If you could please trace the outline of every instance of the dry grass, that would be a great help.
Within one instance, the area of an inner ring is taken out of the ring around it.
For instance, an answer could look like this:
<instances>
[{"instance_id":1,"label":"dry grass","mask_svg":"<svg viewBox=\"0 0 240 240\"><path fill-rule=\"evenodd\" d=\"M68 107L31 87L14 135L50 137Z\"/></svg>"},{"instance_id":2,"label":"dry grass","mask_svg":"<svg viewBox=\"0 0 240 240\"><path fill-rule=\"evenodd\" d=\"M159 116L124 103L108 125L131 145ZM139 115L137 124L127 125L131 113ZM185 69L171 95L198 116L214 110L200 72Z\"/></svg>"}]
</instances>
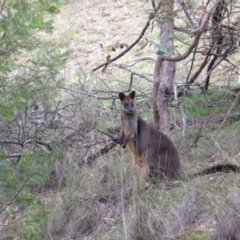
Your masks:
<instances>
[{"instance_id":1,"label":"dry grass","mask_svg":"<svg viewBox=\"0 0 240 240\"><path fill-rule=\"evenodd\" d=\"M235 239L239 239L238 229L239 217L238 209L240 193L238 187L240 180L239 174L224 174L206 177L200 177L188 182L178 182L178 186L173 183L159 183L151 185L147 190L132 171L130 157L125 151L117 149L106 156L100 158L92 168L84 167L80 169L70 168L66 189L53 200L51 219L48 225L48 229L44 239L72 239L145 239ZM233 134L230 127L217 139L219 143ZM197 165L199 161L188 162L186 158L184 164L191 169L193 164ZM203 150L203 147L195 149L194 154L199 150L199 156ZM206 161L208 157L200 159Z\"/></svg>"},{"instance_id":2,"label":"dry grass","mask_svg":"<svg viewBox=\"0 0 240 240\"><path fill-rule=\"evenodd\" d=\"M238 189L231 187L231 191L229 191L229 193L226 198L219 202L219 213L216 215L217 223L214 231L212 237L213 240L235 239L240 239L240 231L239 226L240 222L239 211L240 207L239 194L239 189Z\"/></svg>"},{"instance_id":3,"label":"dry grass","mask_svg":"<svg viewBox=\"0 0 240 240\"><path fill-rule=\"evenodd\" d=\"M52 210L51 219L48 224L47 231L44 239L72 239L151 239L210 239L211 235L214 239L224 239L224 236L238 236L238 229L233 223L238 221L238 199L240 196L237 186L240 180L239 176L233 174L211 177L198 178L186 183L182 183L177 187L171 187L172 184L160 183L151 186L146 190L138 178L132 174L129 156L122 153L117 150L99 160L95 166L90 169L85 167L71 171L65 190L52 199Z\"/></svg>"}]
</instances>

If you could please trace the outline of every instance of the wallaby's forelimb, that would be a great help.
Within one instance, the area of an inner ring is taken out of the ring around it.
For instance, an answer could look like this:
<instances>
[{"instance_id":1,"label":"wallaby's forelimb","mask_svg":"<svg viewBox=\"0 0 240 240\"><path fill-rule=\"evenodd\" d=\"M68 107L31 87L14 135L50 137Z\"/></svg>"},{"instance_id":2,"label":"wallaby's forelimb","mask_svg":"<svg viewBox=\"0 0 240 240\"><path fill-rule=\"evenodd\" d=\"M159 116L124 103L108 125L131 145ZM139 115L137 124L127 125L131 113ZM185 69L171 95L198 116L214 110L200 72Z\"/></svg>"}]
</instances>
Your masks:
<instances>
[{"instance_id":1,"label":"wallaby's forelimb","mask_svg":"<svg viewBox=\"0 0 240 240\"><path fill-rule=\"evenodd\" d=\"M135 137L135 134L134 133L130 133L125 137L124 138L123 134L121 134L120 141L120 145L122 148L126 148L127 145L130 140Z\"/></svg>"}]
</instances>

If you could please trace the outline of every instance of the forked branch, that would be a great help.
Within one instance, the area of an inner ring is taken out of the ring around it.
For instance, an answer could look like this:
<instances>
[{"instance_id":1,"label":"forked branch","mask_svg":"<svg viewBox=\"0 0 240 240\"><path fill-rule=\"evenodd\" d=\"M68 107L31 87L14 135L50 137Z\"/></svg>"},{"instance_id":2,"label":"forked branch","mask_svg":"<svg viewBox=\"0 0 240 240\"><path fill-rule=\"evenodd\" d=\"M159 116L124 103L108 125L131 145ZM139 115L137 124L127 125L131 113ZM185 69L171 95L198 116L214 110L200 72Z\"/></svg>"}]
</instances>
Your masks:
<instances>
[{"instance_id":1,"label":"forked branch","mask_svg":"<svg viewBox=\"0 0 240 240\"><path fill-rule=\"evenodd\" d=\"M118 55L115 57L111 59L110 59L104 63L93 69L92 71L95 71L101 68L102 67L104 67L102 71L104 71L109 64L110 63L115 61L124 55L134 47L141 39L144 35L146 31L150 25L150 23L152 19L149 19L146 23L139 36L135 41L122 52Z\"/></svg>"},{"instance_id":2,"label":"forked branch","mask_svg":"<svg viewBox=\"0 0 240 240\"><path fill-rule=\"evenodd\" d=\"M195 37L194 41L191 43L187 51L184 53L178 56L172 57L168 56L164 56L162 57L164 61L171 61L175 62L184 60L185 59L192 53L193 49L197 46L202 35L205 30L208 23L209 18L211 15L211 14L218 5L221 0L218 0L205 15L203 18L202 24L196 29L192 31L192 34L196 34Z\"/></svg>"}]
</instances>

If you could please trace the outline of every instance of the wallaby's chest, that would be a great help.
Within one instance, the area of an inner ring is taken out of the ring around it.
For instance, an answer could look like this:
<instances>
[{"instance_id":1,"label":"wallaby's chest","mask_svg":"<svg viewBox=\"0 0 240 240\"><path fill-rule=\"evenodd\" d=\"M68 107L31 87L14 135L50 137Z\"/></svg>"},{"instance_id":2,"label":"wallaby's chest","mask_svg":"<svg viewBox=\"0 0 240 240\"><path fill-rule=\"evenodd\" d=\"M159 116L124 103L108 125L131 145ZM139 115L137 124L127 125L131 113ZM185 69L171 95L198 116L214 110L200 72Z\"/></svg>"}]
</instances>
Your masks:
<instances>
[{"instance_id":1,"label":"wallaby's chest","mask_svg":"<svg viewBox=\"0 0 240 240\"><path fill-rule=\"evenodd\" d=\"M129 134L131 130L131 127L129 123L127 121L124 125L123 123L123 132L125 136Z\"/></svg>"},{"instance_id":2,"label":"wallaby's chest","mask_svg":"<svg viewBox=\"0 0 240 240\"><path fill-rule=\"evenodd\" d=\"M129 134L131 132L135 134L138 132L136 132L137 130L137 121L135 117L136 116L129 117L123 116L121 119L122 130L125 136Z\"/></svg>"}]
</instances>

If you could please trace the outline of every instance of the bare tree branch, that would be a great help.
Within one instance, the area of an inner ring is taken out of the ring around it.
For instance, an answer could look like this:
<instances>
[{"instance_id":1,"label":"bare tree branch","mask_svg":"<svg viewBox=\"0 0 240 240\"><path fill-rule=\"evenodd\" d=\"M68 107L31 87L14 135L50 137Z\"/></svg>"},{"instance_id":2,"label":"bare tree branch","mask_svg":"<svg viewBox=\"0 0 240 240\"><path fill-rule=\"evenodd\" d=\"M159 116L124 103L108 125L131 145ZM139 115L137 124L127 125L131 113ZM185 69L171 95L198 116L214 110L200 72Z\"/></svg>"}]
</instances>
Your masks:
<instances>
[{"instance_id":1,"label":"bare tree branch","mask_svg":"<svg viewBox=\"0 0 240 240\"><path fill-rule=\"evenodd\" d=\"M189 22L192 27L194 26L194 24L189 14L185 4L184 0L178 0L178 1L182 8L185 14L185 15L187 18Z\"/></svg>"},{"instance_id":2,"label":"bare tree branch","mask_svg":"<svg viewBox=\"0 0 240 240\"><path fill-rule=\"evenodd\" d=\"M161 1L159 2L157 6L156 5L154 0L151 1L152 5L155 15L157 13L161 6Z\"/></svg>"},{"instance_id":3,"label":"bare tree branch","mask_svg":"<svg viewBox=\"0 0 240 240\"><path fill-rule=\"evenodd\" d=\"M9 158L20 158L24 155L20 153L15 153L13 154L4 155L4 157Z\"/></svg>"},{"instance_id":4,"label":"bare tree branch","mask_svg":"<svg viewBox=\"0 0 240 240\"><path fill-rule=\"evenodd\" d=\"M149 19L146 23L138 38L128 47L125 50L115 57L93 69L92 71L95 71L101 68L102 67L104 67L102 71L104 71L108 65L110 63L115 61L124 55L134 47L141 39L144 35L146 31L150 25L150 23L152 19Z\"/></svg>"},{"instance_id":5,"label":"bare tree branch","mask_svg":"<svg viewBox=\"0 0 240 240\"><path fill-rule=\"evenodd\" d=\"M195 47L193 54L193 56L191 62L190 71L189 69L188 73L186 80L186 83L188 83L189 78L191 74L195 60L196 51L197 47Z\"/></svg>"},{"instance_id":6,"label":"bare tree branch","mask_svg":"<svg viewBox=\"0 0 240 240\"><path fill-rule=\"evenodd\" d=\"M40 145L42 145L48 148L49 151L52 151L52 149L50 145L48 143L42 142L38 140L32 139L29 139L23 143L25 144L32 143L36 143Z\"/></svg>"},{"instance_id":7,"label":"bare tree branch","mask_svg":"<svg viewBox=\"0 0 240 240\"><path fill-rule=\"evenodd\" d=\"M187 83L191 83L190 84L194 82L200 74L207 64L210 57L209 55L210 54L211 50L211 47L208 52L209 54L206 55L206 56L203 62L202 63L191 77L189 81L188 80L187 78Z\"/></svg>"},{"instance_id":8,"label":"bare tree branch","mask_svg":"<svg viewBox=\"0 0 240 240\"><path fill-rule=\"evenodd\" d=\"M131 70L130 70L127 68L123 66L115 64L112 64L112 65L121 69L123 69L128 72L132 74L133 75L135 75L148 81L149 82L154 82L152 80L141 74L134 72Z\"/></svg>"},{"instance_id":9,"label":"bare tree branch","mask_svg":"<svg viewBox=\"0 0 240 240\"><path fill-rule=\"evenodd\" d=\"M117 96L115 97L101 97L94 95L97 93L93 94L86 92L80 91L72 88L66 87L62 87L60 88L71 92L73 92L78 93L82 95L85 95L86 96L95 98L99 100L104 100L115 99L119 98Z\"/></svg>"},{"instance_id":10,"label":"bare tree branch","mask_svg":"<svg viewBox=\"0 0 240 240\"><path fill-rule=\"evenodd\" d=\"M144 57L139 59L138 59L134 61L134 62L124 66L125 67L129 67L134 65L142 61L153 61L151 62L155 63L155 60L152 58L148 57Z\"/></svg>"},{"instance_id":11,"label":"bare tree branch","mask_svg":"<svg viewBox=\"0 0 240 240\"><path fill-rule=\"evenodd\" d=\"M13 144L23 146L23 143L22 142L18 142L5 140L0 140L0 145L7 144Z\"/></svg>"},{"instance_id":12,"label":"bare tree branch","mask_svg":"<svg viewBox=\"0 0 240 240\"><path fill-rule=\"evenodd\" d=\"M208 23L209 18L211 14L217 6L221 0L218 0L205 15L201 24L199 27L191 32L192 34L196 34L195 37L194 41L191 43L187 51L184 53L178 56L172 57L168 56L164 56L162 57L164 61L175 61L173 62L181 61L188 57L192 52L195 47L197 46L202 35L205 30Z\"/></svg>"}]
</instances>

